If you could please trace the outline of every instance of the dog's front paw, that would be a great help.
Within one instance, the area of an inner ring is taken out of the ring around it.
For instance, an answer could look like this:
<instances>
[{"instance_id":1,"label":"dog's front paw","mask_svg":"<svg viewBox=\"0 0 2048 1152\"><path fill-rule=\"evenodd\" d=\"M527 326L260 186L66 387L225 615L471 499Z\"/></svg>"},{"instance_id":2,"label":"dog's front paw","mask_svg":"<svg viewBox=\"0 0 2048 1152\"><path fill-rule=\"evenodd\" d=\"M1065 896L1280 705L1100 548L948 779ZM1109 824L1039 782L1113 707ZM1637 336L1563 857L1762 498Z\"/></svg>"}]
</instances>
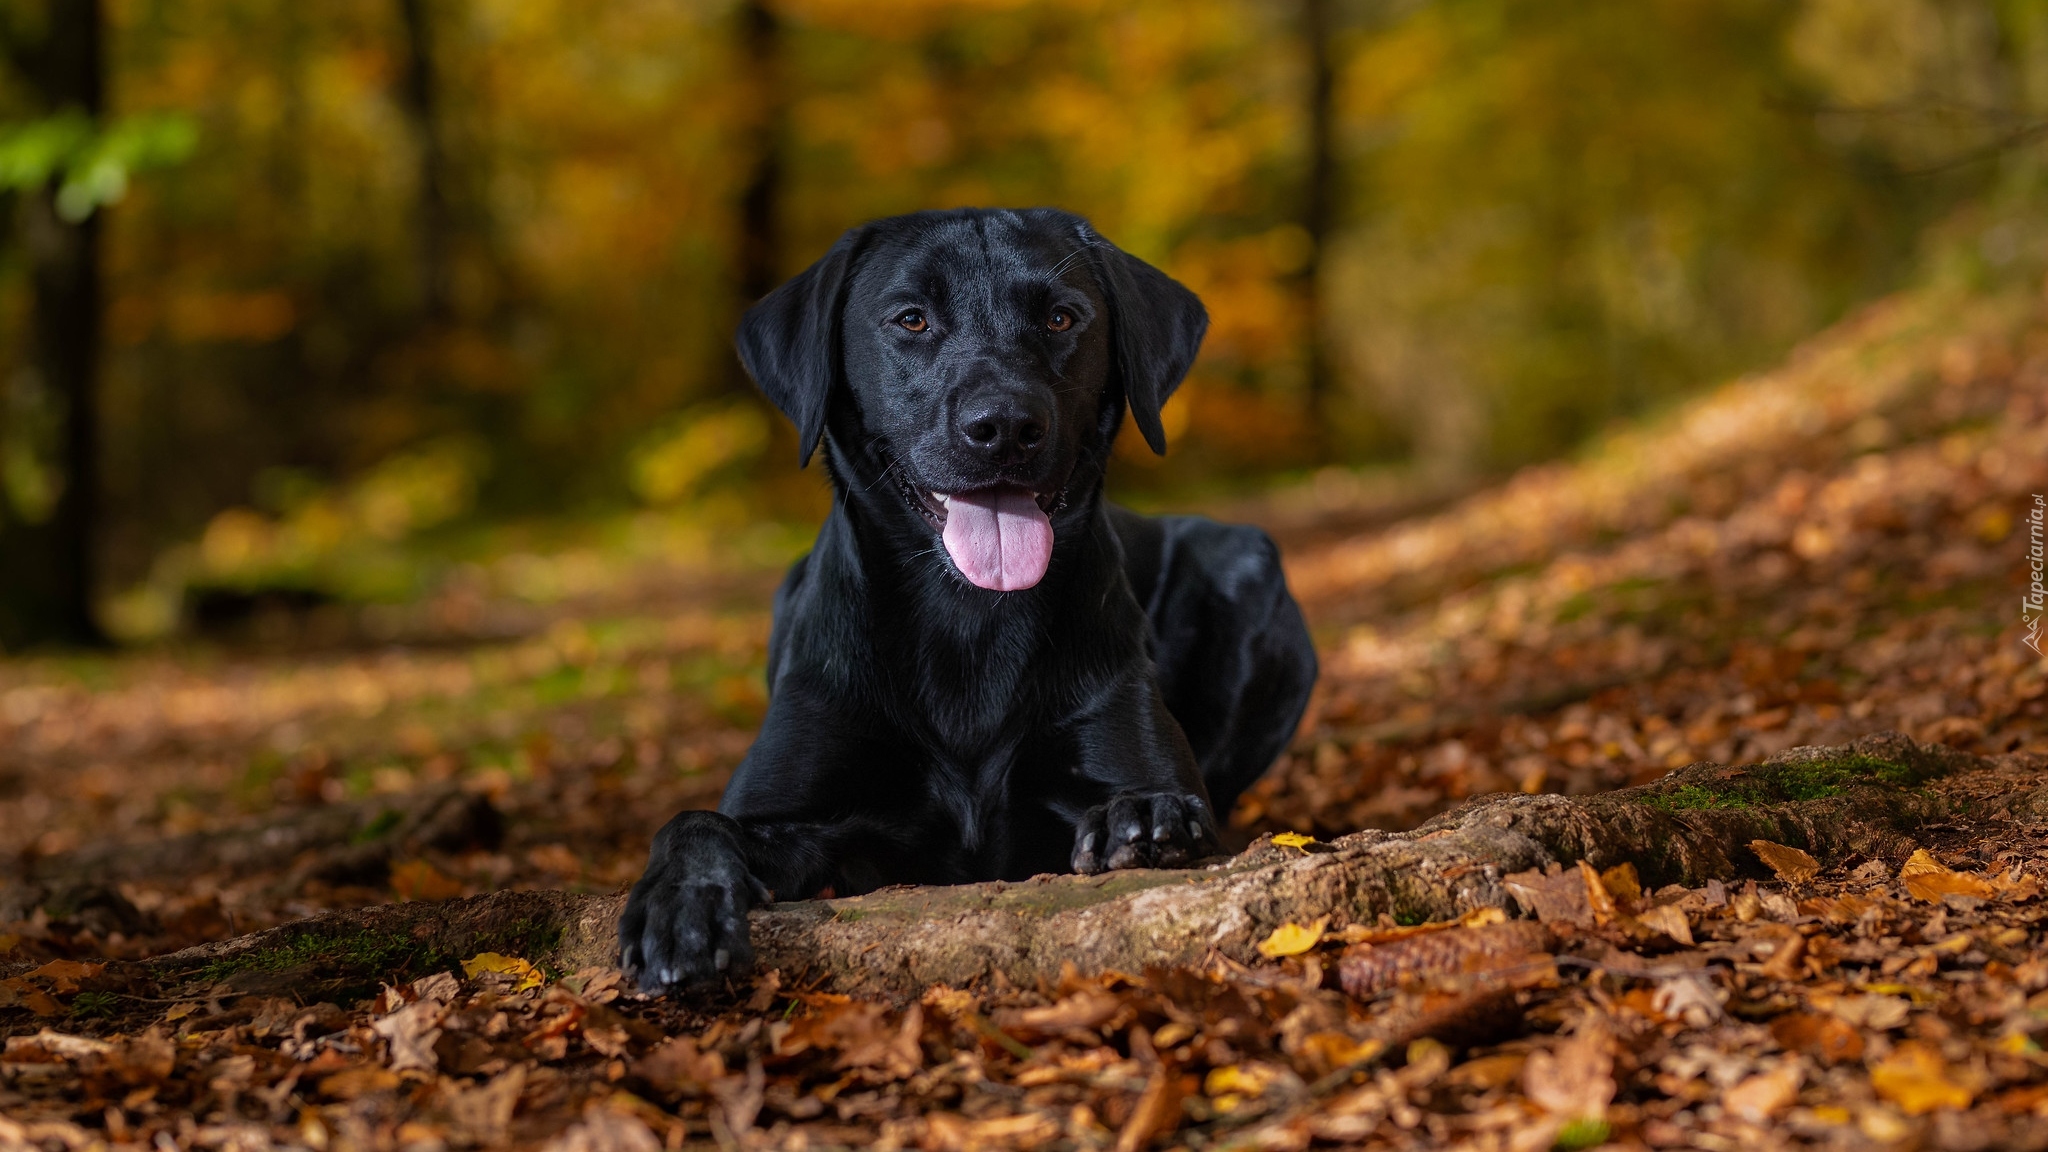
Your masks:
<instances>
[{"instance_id":1,"label":"dog's front paw","mask_svg":"<svg viewBox=\"0 0 2048 1152\"><path fill-rule=\"evenodd\" d=\"M1199 796L1185 793L1139 793L1118 796L1088 812L1078 826L1071 863L1074 871L1091 875L1107 870L1151 866L1178 867L1217 845L1208 805Z\"/></svg>"},{"instance_id":2,"label":"dog's front paw","mask_svg":"<svg viewBox=\"0 0 2048 1152\"><path fill-rule=\"evenodd\" d=\"M725 976L744 973L753 963L747 916L749 909L770 899L770 894L749 871L739 851L714 829L697 829L698 835L670 836L665 828L645 875L633 886L619 924L621 967L643 992L656 993L712 983Z\"/></svg>"}]
</instances>

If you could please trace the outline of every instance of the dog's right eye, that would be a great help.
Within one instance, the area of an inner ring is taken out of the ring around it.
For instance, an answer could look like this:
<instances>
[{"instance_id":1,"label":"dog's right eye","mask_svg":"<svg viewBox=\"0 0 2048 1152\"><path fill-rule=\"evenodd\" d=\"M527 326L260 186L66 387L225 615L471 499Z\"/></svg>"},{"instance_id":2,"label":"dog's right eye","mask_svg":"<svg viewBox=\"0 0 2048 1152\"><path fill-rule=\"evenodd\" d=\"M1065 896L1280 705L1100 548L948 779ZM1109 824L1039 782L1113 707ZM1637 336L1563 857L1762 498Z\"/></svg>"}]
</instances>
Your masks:
<instances>
[{"instance_id":1,"label":"dog's right eye","mask_svg":"<svg viewBox=\"0 0 2048 1152\"><path fill-rule=\"evenodd\" d=\"M916 333L925 331L928 327L928 323L923 313L916 310L908 310L896 317L895 322L908 331Z\"/></svg>"}]
</instances>

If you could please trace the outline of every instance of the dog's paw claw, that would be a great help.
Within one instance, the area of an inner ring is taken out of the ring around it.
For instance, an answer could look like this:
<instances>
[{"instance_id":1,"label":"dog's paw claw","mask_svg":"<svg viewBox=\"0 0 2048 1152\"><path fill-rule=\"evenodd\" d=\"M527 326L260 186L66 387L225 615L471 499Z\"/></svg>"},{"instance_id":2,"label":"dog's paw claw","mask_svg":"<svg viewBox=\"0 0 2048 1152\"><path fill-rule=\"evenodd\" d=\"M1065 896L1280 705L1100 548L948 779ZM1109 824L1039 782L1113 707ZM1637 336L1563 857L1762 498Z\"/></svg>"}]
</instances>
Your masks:
<instances>
[{"instance_id":1,"label":"dog's paw claw","mask_svg":"<svg viewBox=\"0 0 2048 1152\"><path fill-rule=\"evenodd\" d=\"M1152 866L1176 866L1185 863L1216 842L1208 821L1208 807L1197 795L1176 793L1121 795L1085 814L1077 830L1072 865L1076 872L1091 874L1107 870Z\"/></svg>"}]
</instances>

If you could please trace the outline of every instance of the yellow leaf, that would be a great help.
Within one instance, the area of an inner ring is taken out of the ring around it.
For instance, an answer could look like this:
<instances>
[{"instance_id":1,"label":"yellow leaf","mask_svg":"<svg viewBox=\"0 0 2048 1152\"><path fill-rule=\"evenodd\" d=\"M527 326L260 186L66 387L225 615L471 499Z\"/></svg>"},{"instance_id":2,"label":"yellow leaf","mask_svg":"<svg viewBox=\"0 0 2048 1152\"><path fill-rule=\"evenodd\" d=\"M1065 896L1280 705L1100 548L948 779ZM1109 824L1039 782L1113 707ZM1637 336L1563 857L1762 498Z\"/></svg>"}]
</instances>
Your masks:
<instances>
[{"instance_id":1,"label":"yellow leaf","mask_svg":"<svg viewBox=\"0 0 2048 1152\"><path fill-rule=\"evenodd\" d=\"M1479 927L1506 922L1507 917L1504 910L1495 906L1484 906L1470 910L1458 919L1457 924L1462 927Z\"/></svg>"},{"instance_id":2,"label":"yellow leaf","mask_svg":"<svg viewBox=\"0 0 2048 1152\"><path fill-rule=\"evenodd\" d=\"M1967 1109L1973 1100L1974 1091L1950 1078L1950 1071L1939 1051L1920 1041L1907 1041L1899 1044L1871 1073L1872 1086L1879 1095L1897 1105L1909 1115L1919 1115L1939 1109Z\"/></svg>"},{"instance_id":3,"label":"yellow leaf","mask_svg":"<svg viewBox=\"0 0 2048 1152\"><path fill-rule=\"evenodd\" d=\"M1282 924L1257 946L1260 953L1270 959L1302 954L1315 947L1323 937L1329 918L1323 915L1310 925L1304 926L1291 922Z\"/></svg>"},{"instance_id":4,"label":"yellow leaf","mask_svg":"<svg viewBox=\"0 0 2048 1152\"><path fill-rule=\"evenodd\" d=\"M1817 876L1820 866L1817 859L1801 849L1764 840L1759 839L1750 841L1749 847L1784 883L1803 884Z\"/></svg>"},{"instance_id":5,"label":"yellow leaf","mask_svg":"<svg viewBox=\"0 0 2048 1152\"><path fill-rule=\"evenodd\" d=\"M1294 832L1276 833L1272 838L1272 842L1275 846L1301 849L1305 849L1310 845L1317 843L1314 837Z\"/></svg>"},{"instance_id":6,"label":"yellow leaf","mask_svg":"<svg viewBox=\"0 0 2048 1152\"><path fill-rule=\"evenodd\" d=\"M512 974L518 978L514 991L520 991L539 986L545 981L542 974L526 960L493 952L483 952L461 963L467 977L473 978L484 972Z\"/></svg>"},{"instance_id":7,"label":"yellow leaf","mask_svg":"<svg viewBox=\"0 0 2048 1152\"><path fill-rule=\"evenodd\" d=\"M1204 1094L1213 1097L1231 1093L1253 1096L1262 1095L1276 1077L1272 1068L1259 1065L1232 1064L1211 1069L1204 1079Z\"/></svg>"},{"instance_id":8,"label":"yellow leaf","mask_svg":"<svg viewBox=\"0 0 2048 1152\"><path fill-rule=\"evenodd\" d=\"M1626 862L1602 871L1600 875L1603 887L1616 901L1635 901L1640 899L1642 894L1638 873L1632 862Z\"/></svg>"}]
</instances>

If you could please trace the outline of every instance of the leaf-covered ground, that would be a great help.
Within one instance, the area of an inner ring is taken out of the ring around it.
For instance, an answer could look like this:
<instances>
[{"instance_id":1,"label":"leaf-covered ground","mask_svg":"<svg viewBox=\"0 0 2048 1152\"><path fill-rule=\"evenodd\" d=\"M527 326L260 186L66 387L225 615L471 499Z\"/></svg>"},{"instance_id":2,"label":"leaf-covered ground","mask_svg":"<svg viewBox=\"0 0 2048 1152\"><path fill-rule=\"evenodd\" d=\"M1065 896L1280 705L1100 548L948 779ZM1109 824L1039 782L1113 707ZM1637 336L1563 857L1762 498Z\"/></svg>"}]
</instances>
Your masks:
<instances>
[{"instance_id":1,"label":"leaf-covered ground","mask_svg":"<svg viewBox=\"0 0 2048 1152\"><path fill-rule=\"evenodd\" d=\"M1519 877L1516 909L1539 918L1279 933L1265 964L1071 977L1042 987L934 987L913 1004L851 1001L780 972L688 1004L622 996L614 972L532 972L519 956L489 956L334 997L162 995L123 976L129 960L335 908L524 887L611 891L637 874L650 833L674 808L711 803L758 722L770 571L569 549L464 570L432 599L376 622L377 643L310 651L244 646L0 663L0 853L15 864L0 897L0 1145L419 1148L558 1143L562 1148L747 1147L1435 1147L2048 1146L2048 929L2039 928L2048 802L1969 808L1897 853L1822 872L1789 848L1758 842L1754 881L1644 892L1628 868ZM1297 746L1232 816L1240 835L1406 827L1486 791L1602 791L1703 759L1734 764L1887 728L2040 769L2048 667L2022 643L2030 511L2048 488L2048 320L2038 299L1919 296L1883 304L1803 348L1787 365L1442 510L1360 533L1327 530L1374 513L1328 479L1267 505L1325 652L1325 679Z\"/></svg>"}]
</instances>

